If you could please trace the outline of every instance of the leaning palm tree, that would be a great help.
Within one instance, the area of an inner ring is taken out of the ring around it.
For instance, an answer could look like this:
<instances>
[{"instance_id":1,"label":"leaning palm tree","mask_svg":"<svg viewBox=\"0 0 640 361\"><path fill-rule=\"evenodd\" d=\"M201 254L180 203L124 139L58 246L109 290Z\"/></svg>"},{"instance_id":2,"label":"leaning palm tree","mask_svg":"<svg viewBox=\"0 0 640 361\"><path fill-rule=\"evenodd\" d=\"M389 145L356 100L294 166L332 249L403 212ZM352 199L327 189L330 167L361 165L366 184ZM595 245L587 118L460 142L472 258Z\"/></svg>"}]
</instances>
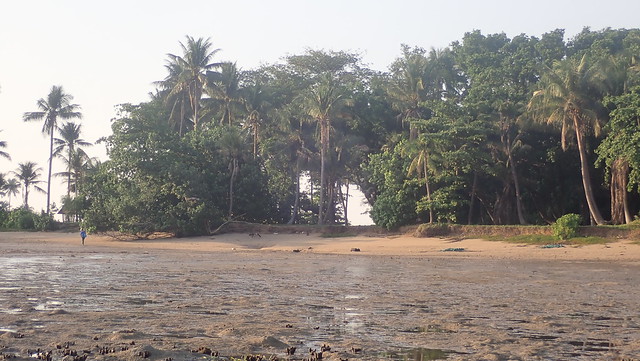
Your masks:
<instances>
[{"instance_id":1,"label":"leaning palm tree","mask_svg":"<svg viewBox=\"0 0 640 361\"><path fill-rule=\"evenodd\" d=\"M48 215L50 211L50 198L51 182L54 138L55 131L58 127L58 118L66 120L83 117L79 111L79 105L71 103L73 97L65 92L61 86L53 86L50 91L46 99L42 98L37 101L37 105L40 110L35 112L30 112L24 113L23 120L28 121L44 120L42 132L49 135L50 139L50 144L49 165L47 183L47 200L46 211Z\"/></svg>"},{"instance_id":2,"label":"leaning palm tree","mask_svg":"<svg viewBox=\"0 0 640 361\"><path fill-rule=\"evenodd\" d=\"M45 191L37 185L44 181L39 180L41 168L37 167L36 163L32 162L27 162L25 163L19 163L17 170L13 172L13 173L22 184L24 187L23 196L24 194L24 202L23 204L25 209L29 209L28 200L30 188L32 185L36 190L44 193Z\"/></svg>"},{"instance_id":3,"label":"leaning palm tree","mask_svg":"<svg viewBox=\"0 0 640 361\"><path fill-rule=\"evenodd\" d=\"M562 148L566 149L573 134L577 143L580 160L582 181L588 207L593 221L599 225L606 223L596 203L590 177L590 169L587 151L586 137L591 130L598 134L601 126L601 118L598 111L597 91L601 86L598 68L590 63L586 54L581 59L571 58L555 62L552 68L545 73L540 82L540 90L535 92L529 103L528 109L533 118L539 121L561 127Z\"/></svg>"},{"instance_id":4,"label":"leaning palm tree","mask_svg":"<svg viewBox=\"0 0 640 361\"><path fill-rule=\"evenodd\" d=\"M321 78L319 82L309 89L304 96L305 106L308 115L312 117L317 123L320 129L320 149L321 167L320 178L321 184L320 188L319 213L318 224L322 225L326 216L324 213L324 197L326 189L326 159L330 144L330 131L332 121L343 107L352 101L347 98L343 89L339 87L336 81L330 73L326 73Z\"/></svg>"},{"instance_id":5,"label":"leaning palm tree","mask_svg":"<svg viewBox=\"0 0 640 361\"><path fill-rule=\"evenodd\" d=\"M183 54L182 56L172 54L168 54L171 63L175 63L175 67L182 70L175 75L179 77L176 82L181 90L187 89L193 116L194 128L197 128L200 114L199 110L203 89L207 82L207 73L210 73L221 64L217 63L211 63L212 59L220 49L211 49L212 45L209 38L205 39L201 38L197 39L187 36L186 44L180 43Z\"/></svg>"},{"instance_id":6,"label":"leaning palm tree","mask_svg":"<svg viewBox=\"0 0 640 361\"><path fill-rule=\"evenodd\" d=\"M81 125L70 122L66 122L59 130L60 138L54 138L55 147L53 155L65 159L67 166L67 195L69 198L71 191L71 185L72 165L70 161L75 153L82 155L86 155L84 151L81 147L84 146L90 146L93 144L80 138L81 129ZM65 156L62 155L66 152Z\"/></svg>"}]
</instances>

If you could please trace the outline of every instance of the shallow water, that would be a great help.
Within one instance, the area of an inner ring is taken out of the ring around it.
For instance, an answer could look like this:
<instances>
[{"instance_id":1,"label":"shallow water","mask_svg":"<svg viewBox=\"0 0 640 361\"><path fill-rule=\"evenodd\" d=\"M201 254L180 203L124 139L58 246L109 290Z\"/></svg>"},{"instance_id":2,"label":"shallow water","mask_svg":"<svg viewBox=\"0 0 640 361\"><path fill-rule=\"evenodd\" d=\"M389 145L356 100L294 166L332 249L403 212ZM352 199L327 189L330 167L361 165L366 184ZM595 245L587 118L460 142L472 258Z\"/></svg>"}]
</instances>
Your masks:
<instances>
[{"instance_id":1,"label":"shallow water","mask_svg":"<svg viewBox=\"0 0 640 361\"><path fill-rule=\"evenodd\" d=\"M0 334L20 333L24 338L0 338L0 345L18 351L20 346L43 348L54 342L72 341L79 346L122 342L112 335L135 329L135 342L186 352L183 356L174 355L173 360L188 359L188 351L205 345L226 355L257 353L284 355L284 347L263 340L269 337L302 350L331 345L335 358L413 360L450 359L610 359L616 357L640 358L640 294L637 286L640 282L640 267L592 262L536 262L479 259L394 257L253 251L246 252L199 253L176 251L151 251L140 253L128 250L71 247L55 249L46 254L5 245L0 257ZM307 357L304 350L292 358Z\"/></svg>"}]
</instances>

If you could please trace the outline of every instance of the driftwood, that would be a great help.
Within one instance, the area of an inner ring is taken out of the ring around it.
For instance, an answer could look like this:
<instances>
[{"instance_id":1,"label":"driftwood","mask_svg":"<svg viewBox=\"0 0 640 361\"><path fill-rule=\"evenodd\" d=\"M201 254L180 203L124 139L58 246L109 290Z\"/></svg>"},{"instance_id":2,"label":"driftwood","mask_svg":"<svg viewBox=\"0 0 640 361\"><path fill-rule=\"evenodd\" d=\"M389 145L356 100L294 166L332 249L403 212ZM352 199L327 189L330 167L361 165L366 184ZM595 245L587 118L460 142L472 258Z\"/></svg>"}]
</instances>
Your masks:
<instances>
[{"instance_id":1,"label":"driftwood","mask_svg":"<svg viewBox=\"0 0 640 361\"><path fill-rule=\"evenodd\" d=\"M221 225L214 230L212 231L209 224L207 224L207 230L209 234L209 235L213 235L220 231L223 227L230 223L252 224L254 223L252 223L244 221L240 221L234 220L241 217L245 215L246 214L242 214L242 215L237 216L230 219L221 224Z\"/></svg>"}]
</instances>

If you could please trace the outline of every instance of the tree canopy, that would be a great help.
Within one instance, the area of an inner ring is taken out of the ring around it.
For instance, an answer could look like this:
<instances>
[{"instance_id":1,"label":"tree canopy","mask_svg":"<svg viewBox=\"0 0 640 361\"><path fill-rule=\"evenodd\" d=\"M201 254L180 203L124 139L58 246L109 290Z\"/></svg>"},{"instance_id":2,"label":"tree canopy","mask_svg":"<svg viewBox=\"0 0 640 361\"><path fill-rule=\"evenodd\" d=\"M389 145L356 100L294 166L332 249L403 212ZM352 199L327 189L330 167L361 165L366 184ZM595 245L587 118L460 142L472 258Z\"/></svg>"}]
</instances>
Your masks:
<instances>
[{"instance_id":1,"label":"tree canopy","mask_svg":"<svg viewBox=\"0 0 640 361\"><path fill-rule=\"evenodd\" d=\"M371 216L376 224L389 228L421 222L449 222L479 224L546 224L570 212L598 224L630 222L640 210L638 116L640 29L608 29L594 31L588 28L569 40L559 28L540 36L470 33L440 50L402 45L399 55L384 72L369 70L358 53L312 49L254 69L241 69L232 61L214 61L220 55L210 39L188 37L181 45L182 54L167 54L166 77L156 83L157 88L148 102L121 105L110 135L105 138L109 159L83 172L82 186L73 187L72 159L84 143L66 124L55 153L66 156L68 196L74 188L82 202L80 216L89 227L137 232L167 231L180 235L204 233L232 218L253 222L310 224L348 224L349 184L359 187L372 207Z\"/></svg>"}]
</instances>

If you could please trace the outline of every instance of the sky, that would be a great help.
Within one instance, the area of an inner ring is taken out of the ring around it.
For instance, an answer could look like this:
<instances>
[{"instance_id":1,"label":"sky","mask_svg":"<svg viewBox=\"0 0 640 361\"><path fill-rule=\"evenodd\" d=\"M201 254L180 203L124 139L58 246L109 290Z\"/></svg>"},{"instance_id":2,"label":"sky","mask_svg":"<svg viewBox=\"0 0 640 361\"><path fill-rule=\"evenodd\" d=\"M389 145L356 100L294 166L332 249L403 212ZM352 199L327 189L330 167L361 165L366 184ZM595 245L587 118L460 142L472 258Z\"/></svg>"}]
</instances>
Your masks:
<instances>
[{"instance_id":1,"label":"sky","mask_svg":"<svg viewBox=\"0 0 640 361\"><path fill-rule=\"evenodd\" d=\"M640 26L640 0L583 1L565 0L520 1L516 0L401 0L389 1L367 0L120 0L102 1L80 0L22 0L3 3L0 19L0 140L6 140L12 160L0 159L0 173L10 173L22 162L33 161L42 167L42 179L46 180L48 144L40 122L26 123L21 120L24 113L37 110L36 101L46 96L53 85L61 85L81 107L83 139L92 142L111 133L110 125L116 104L144 102L154 89L153 82L164 78L167 53L181 54L179 44L186 36L210 38L214 48L220 48L216 61L235 61L241 69L251 69L280 61L287 55L302 54L308 49L360 52L365 64L374 69L384 71L400 54L401 44L439 49L461 39L466 32L480 30L483 34L504 33L511 37L521 34L540 37L544 33L561 28L569 39L587 26L596 31L605 28L636 28ZM66 187L60 177L52 180L52 200L59 204ZM37 210L45 208L46 196L31 192L30 205ZM107 155L102 145L87 148L89 154L105 160ZM64 171L63 164L55 160L54 172ZM14 198L11 205L21 202Z\"/></svg>"}]
</instances>

